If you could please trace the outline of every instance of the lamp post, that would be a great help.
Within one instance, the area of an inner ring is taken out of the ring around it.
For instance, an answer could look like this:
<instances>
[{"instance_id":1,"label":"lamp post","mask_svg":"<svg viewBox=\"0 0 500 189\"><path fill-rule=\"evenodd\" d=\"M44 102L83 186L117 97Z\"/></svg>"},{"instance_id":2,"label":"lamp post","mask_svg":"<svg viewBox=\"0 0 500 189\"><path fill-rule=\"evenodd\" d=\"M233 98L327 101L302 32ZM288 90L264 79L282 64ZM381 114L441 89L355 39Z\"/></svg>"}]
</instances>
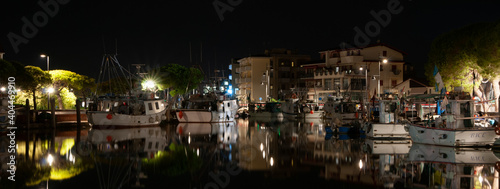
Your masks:
<instances>
[{"instance_id":1,"label":"lamp post","mask_svg":"<svg viewBox=\"0 0 500 189\"><path fill-rule=\"evenodd\" d=\"M385 64L389 61L385 58L381 58L380 60L379 58L378 65L378 69L379 73L378 75L374 75L374 77L376 76L380 77L379 78L377 85L377 97L380 97L380 83L381 77L380 73L381 74L380 70L381 62Z\"/></svg>"},{"instance_id":2,"label":"lamp post","mask_svg":"<svg viewBox=\"0 0 500 189\"><path fill-rule=\"evenodd\" d=\"M50 89L49 87L47 91L48 95L48 109L50 109L50 96L52 92L53 94L54 90L51 86Z\"/></svg>"},{"instance_id":3,"label":"lamp post","mask_svg":"<svg viewBox=\"0 0 500 189\"><path fill-rule=\"evenodd\" d=\"M366 67L365 74L365 93L364 97L365 95L363 106L363 116L365 113L365 105L369 104L368 101L368 86L367 73L368 69L366 64L365 66ZM358 68L361 70L359 71L363 71L363 67Z\"/></svg>"},{"instance_id":4,"label":"lamp post","mask_svg":"<svg viewBox=\"0 0 500 189\"><path fill-rule=\"evenodd\" d=\"M50 69L49 68L50 60L49 56L44 54L41 54L40 57L42 58L46 58L47 60L47 73ZM53 91L53 88L49 88L48 94L49 92L48 99L48 109L50 109L50 93L54 92Z\"/></svg>"}]
</instances>

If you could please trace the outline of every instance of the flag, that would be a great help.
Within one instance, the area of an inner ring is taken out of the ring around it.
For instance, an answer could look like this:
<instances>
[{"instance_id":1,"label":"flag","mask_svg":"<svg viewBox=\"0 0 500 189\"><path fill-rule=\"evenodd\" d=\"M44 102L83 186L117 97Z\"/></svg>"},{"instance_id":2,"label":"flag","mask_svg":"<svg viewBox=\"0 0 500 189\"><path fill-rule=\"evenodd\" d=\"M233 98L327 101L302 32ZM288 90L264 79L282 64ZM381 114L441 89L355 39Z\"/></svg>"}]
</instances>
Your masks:
<instances>
[{"instance_id":1,"label":"flag","mask_svg":"<svg viewBox=\"0 0 500 189\"><path fill-rule=\"evenodd\" d=\"M438 71L437 65L435 65L434 72L433 74L435 79L436 85L436 92L437 92L444 87L443 83L442 78Z\"/></svg>"},{"instance_id":2,"label":"flag","mask_svg":"<svg viewBox=\"0 0 500 189\"><path fill-rule=\"evenodd\" d=\"M442 105L443 107L447 105L449 103L446 95L443 100Z\"/></svg>"}]
</instances>

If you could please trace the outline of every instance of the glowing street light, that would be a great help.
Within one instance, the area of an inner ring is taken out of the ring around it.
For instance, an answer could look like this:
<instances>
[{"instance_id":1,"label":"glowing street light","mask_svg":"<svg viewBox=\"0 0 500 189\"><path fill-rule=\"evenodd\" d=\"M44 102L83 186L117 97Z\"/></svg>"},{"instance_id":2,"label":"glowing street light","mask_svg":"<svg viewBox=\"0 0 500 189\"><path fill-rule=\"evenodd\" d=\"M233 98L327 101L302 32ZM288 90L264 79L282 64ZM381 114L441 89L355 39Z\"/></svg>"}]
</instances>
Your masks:
<instances>
[{"instance_id":1,"label":"glowing street light","mask_svg":"<svg viewBox=\"0 0 500 189\"><path fill-rule=\"evenodd\" d=\"M3 92L7 90L6 89L5 87L1 87L0 90L1 91Z\"/></svg>"},{"instance_id":2,"label":"glowing street light","mask_svg":"<svg viewBox=\"0 0 500 189\"><path fill-rule=\"evenodd\" d=\"M273 166L274 165L274 161L272 156L270 159L270 165Z\"/></svg>"},{"instance_id":3,"label":"glowing street light","mask_svg":"<svg viewBox=\"0 0 500 189\"><path fill-rule=\"evenodd\" d=\"M48 97L48 109L52 108L50 106L50 97L51 93L55 92L54 91L54 89L55 88L51 87L47 89Z\"/></svg>"}]
</instances>

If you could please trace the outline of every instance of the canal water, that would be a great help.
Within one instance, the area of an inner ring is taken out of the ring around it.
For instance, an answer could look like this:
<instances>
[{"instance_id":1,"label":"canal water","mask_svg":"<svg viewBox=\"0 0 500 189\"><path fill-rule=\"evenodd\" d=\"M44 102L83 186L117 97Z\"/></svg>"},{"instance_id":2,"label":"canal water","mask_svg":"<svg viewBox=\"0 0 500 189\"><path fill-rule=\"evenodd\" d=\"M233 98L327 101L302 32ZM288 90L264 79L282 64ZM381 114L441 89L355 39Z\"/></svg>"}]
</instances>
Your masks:
<instances>
[{"instance_id":1,"label":"canal water","mask_svg":"<svg viewBox=\"0 0 500 189\"><path fill-rule=\"evenodd\" d=\"M15 181L9 180L9 138L4 131L0 138L0 155L2 166L0 188L199 188L316 188L320 187L337 188L498 188L498 170L500 161L493 149L463 149L417 144L412 144L410 139L386 140L376 140L367 138L362 135L349 135L326 133L325 129L329 124L318 120L282 121L270 121L264 122L250 119L240 119L233 123L192 123L166 124L156 127L149 127L122 129L108 128L92 129L87 127L81 131L78 139L76 129L32 129L29 133L25 130L16 130L16 162Z\"/></svg>"}]
</instances>

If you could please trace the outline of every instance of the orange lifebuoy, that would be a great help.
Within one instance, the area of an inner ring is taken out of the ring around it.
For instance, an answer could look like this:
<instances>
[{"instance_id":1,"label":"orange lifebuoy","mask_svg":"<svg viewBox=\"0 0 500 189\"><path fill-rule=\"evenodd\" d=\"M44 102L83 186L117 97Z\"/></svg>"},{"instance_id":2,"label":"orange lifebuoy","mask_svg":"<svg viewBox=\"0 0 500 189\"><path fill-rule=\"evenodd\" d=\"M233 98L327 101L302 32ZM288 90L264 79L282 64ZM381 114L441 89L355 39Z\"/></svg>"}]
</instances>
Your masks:
<instances>
[{"instance_id":1,"label":"orange lifebuoy","mask_svg":"<svg viewBox=\"0 0 500 189\"><path fill-rule=\"evenodd\" d=\"M110 142L112 141L112 137L108 135L106 138L107 141Z\"/></svg>"},{"instance_id":2,"label":"orange lifebuoy","mask_svg":"<svg viewBox=\"0 0 500 189\"><path fill-rule=\"evenodd\" d=\"M113 115L112 117L112 114L107 114L106 118L108 119L112 119Z\"/></svg>"},{"instance_id":3,"label":"orange lifebuoy","mask_svg":"<svg viewBox=\"0 0 500 189\"><path fill-rule=\"evenodd\" d=\"M495 133L498 135L500 135L500 127L495 127Z\"/></svg>"},{"instance_id":4,"label":"orange lifebuoy","mask_svg":"<svg viewBox=\"0 0 500 189\"><path fill-rule=\"evenodd\" d=\"M315 113L311 110L310 113L311 114Z\"/></svg>"},{"instance_id":5,"label":"orange lifebuoy","mask_svg":"<svg viewBox=\"0 0 500 189\"><path fill-rule=\"evenodd\" d=\"M179 117L181 120L183 116L183 112L181 111L179 111Z\"/></svg>"}]
</instances>

